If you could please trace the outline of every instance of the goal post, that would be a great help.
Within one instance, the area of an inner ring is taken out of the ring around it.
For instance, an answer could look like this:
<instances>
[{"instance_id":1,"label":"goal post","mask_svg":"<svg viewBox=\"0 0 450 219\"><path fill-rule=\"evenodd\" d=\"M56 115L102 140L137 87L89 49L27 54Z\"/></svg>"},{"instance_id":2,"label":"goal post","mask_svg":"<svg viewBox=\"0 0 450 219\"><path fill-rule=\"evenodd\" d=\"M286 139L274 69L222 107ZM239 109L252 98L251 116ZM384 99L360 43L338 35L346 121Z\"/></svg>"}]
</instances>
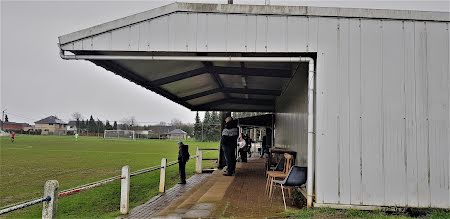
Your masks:
<instances>
[{"instance_id":1,"label":"goal post","mask_svg":"<svg viewBox=\"0 0 450 219\"><path fill-rule=\"evenodd\" d=\"M131 130L105 130L104 133L104 139L111 139L115 140L119 139L130 140L135 140L135 131Z\"/></svg>"}]
</instances>

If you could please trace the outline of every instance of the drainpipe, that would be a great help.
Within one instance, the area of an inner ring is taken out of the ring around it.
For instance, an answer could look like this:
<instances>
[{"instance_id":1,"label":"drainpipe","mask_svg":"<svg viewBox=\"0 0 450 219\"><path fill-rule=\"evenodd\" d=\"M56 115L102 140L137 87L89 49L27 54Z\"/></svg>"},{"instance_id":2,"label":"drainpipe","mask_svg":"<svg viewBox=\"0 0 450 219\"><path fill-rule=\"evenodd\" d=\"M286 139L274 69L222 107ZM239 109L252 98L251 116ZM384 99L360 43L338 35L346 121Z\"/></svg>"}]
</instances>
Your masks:
<instances>
[{"instance_id":1,"label":"drainpipe","mask_svg":"<svg viewBox=\"0 0 450 219\"><path fill-rule=\"evenodd\" d=\"M110 55L65 55L63 50L60 50L60 58L67 60L137 60L160 61L199 61L222 62L284 62L306 62L307 57L242 57L210 56L132 56Z\"/></svg>"},{"instance_id":2,"label":"drainpipe","mask_svg":"<svg viewBox=\"0 0 450 219\"><path fill-rule=\"evenodd\" d=\"M165 61L199 61L222 62L309 62L308 71L308 143L307 147L308 151L307 155L308 159L307 163L308 167L307 176L307 206L312 208L313 200L315 153L315 148L314 105L315 73L315 68L314 59L310 57L241 57L209 56L132 56L110 55L65 55L63 50L60 50L60 58L67 60L142 60ZM272 130L273 134L274 130Z\"/></svg>"},{"instance_id":3,"label":"drainpipe","mask_svg":"<svg viewBox=\"0 0 450 219\"><path fill-rule=\"evenodd\" d=\"M307 155L307 195L307 207L310 208L313 206L313 191L314 187L315 159L315 141L314 112L314 108L315 102L314 104L315 76L315 69L314 60L311 58L306 58L309 64L308 73L308 135L307 140L308 138Z\"/></svg>"}]
</instances>

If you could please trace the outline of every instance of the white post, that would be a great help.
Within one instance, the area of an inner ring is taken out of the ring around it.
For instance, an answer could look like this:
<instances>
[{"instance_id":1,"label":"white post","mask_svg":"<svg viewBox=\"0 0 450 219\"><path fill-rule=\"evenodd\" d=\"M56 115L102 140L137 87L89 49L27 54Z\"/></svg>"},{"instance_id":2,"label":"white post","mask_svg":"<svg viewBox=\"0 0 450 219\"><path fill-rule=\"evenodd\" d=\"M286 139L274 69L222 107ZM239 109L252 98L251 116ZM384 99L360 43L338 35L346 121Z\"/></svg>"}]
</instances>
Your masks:
<instances>
[{"instance_id":1,"label":"white post","mask_svg":"<svg viewBox=\"0 0 450 219\"><path fill-rule=\"evenodd\" d=\"M120 213L123 214L127 214L129 210L129 202L130 182L130 174L129 167L128 165L122 167L122 171L121 178L122 176L121 183L121 190L120 209Z\"/></svg>"},{"instance_id":2,"label":"white post","mask_svg":"<svg viewBox=\"0 0 450 219\"><path fill-rule=\"evenodd\" d=\"M160 177L159 191L160 193L164 193L165 192L165 188L166 172L167 164L167 160L166 158L162 158L161 162Z\"/></svg>"},{"instance_id":3,"label":"white post","mask_svg":"<svg viewBox=\"0 0 450 219\"><path fill-rule=\"evenodd\" d=\"M45 183L44 190L44 197L50 197L49 201L43 201L42 218L45 219L49 219L56 218L57 203L58 193L59 184L58 181L54 180L49 180Z\"/></svg>"},{"instance_id":4,"label":"white post","mask_svg":"<svg viewBox=\"0 0 450 219\"><path fill-rule=\"evenodd\" d=\"M196 160L196 173L201 174L202 172L202 152L197 146L196 155L197 155Z\"/></svg>"},{"instance_id":5,"label":"white post","mask_svg":"<svg viewBox=\"0 0 450 219\"><path fill-rule=\"evenodd\" d=\"M260 128L260 134L258 139L260 140L258 141L262 141L263 133L263 128Z\"/></svg>"}]
</instances>

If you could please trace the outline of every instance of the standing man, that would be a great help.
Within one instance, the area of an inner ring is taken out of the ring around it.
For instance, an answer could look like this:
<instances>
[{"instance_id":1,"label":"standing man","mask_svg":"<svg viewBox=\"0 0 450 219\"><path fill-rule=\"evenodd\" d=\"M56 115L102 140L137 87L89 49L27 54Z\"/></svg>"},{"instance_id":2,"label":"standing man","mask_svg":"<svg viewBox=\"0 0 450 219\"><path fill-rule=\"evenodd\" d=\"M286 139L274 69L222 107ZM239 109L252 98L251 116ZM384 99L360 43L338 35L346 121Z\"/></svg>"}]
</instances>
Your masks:
<instances>
[{"instance_id":1,"label":"standing man","mask_svg":"<svg viewBox=\"0 0 450 219\"><path fill-rule=\"evenodd\" d=\"M238 133L237 120L235 120L230 116L228 116L225 120L225 127L222 132L221 141L221 147L224 152L225 159L227 164L227 172L222 175L226 176L231 176L235 173L236 159L236 153L235 155L237 145Z\"/></svg>"},{"instance_id":2,"label":"standing man","mask_svg":"<svg viewBox=\"0 0 450 219\"><path fill-rule=\"evenodd\" d=\"M262 139L261 148L261 157L259 158L263 158L267 149L267 138L265 134Z\"/></svg>"},{"instance_id":3,"label":"standing man","mask_svg":"<svg viewBox=\"0 0 450 219\"><path fill-rule=\"evenodd\" d=\"M179 184L186 184L186 175L185 171L186 163L189 159L190 155L188 149L188 145L185 145L182 141L178 142L179 148L178 156L179 170L179 174L180 180Z\"/></svg>"},{"instance_id":4,"label":"standing man","mask_svg":"<svg viewBox=\"0 0 450 219\"><path fill-rule=\"evenodd\" d=\"M77 142L78 139L78 135L79 137L78 133L75 133L75 138Z\"/></svg>"},{"instance_id":5,"label":"standing man","mask_svg":"<svg viewBox=\"0 0 450 219\"><path fill-rule=\"evenodd\" d=\"M15 133L13 130L11 133L11 142L14 143L16 134Z\"/></svg>"}]
</instances>

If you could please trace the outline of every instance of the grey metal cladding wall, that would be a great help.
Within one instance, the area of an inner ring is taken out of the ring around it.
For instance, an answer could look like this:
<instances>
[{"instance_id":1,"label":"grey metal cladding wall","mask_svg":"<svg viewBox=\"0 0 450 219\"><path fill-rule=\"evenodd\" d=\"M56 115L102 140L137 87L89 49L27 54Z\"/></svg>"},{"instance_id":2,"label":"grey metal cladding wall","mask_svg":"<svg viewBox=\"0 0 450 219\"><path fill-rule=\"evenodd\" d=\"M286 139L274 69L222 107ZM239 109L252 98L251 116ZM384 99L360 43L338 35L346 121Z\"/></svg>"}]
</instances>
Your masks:
<instances>
[{"instance_id":1,"label":"grey metal cladding wall","mask_svg":"<svg viewBox=\"0 0 450 219\"><path fill-rule=\"evenodd\" d=\"M186 13L178 12L120 28L104 33L62 45L63 50L102 50L125 51L179 51L202 52L302 52L315 51L313 45L317 38L315 30L308 27L309 23L316 23L319 18L312 18L296 16L274 16L204 13ZM309 28L313 35L309 35Z\"/></svg>"},{"instance_id":2,"label":"grey metal cladding wall","mask_svg":"<svg viewBox=\"0 0 450 219\"><path fill-rule=\"evenodd\" d=\"M280 16L196 13L174 13L122 28L64 45L62 49L99 50L230 52L317 52L316 135L316 199L318 203L409 206L450 208L450 180L449 75L449 22L427 22L392 20L332 18L295 16ZM300 93L298 97L282 95L277 102L277 118L276 145L295 147L301 154L298 159L300 164L305 163L304 138L295 131L304 130L305 109L296 103L304 97Z\"/></svg>"},{"instance_id":3,"label":"grey metal cladding wall","mask_svg":"<svg viewBox=\"0 0 450 219\"><path fill-rule=\"evenodd\" d=\"M449 83L449 23L382 20L372 20L319 18L318 29L317 85L316 140L316 202L323 203L390 206L405 206L450 208L450 172Z\"/></svg>"},{"instance_id":4,"label":"grey metal cladding wall","mask_svg":"<svg viewBox=\"0 0 450 219\"><path fill-rule=\"evenodd\" d=\"M307 166L307 141L308 101L308 97L307 93L308 89L307 65L302 65L297 71L292 79L289 83L289 85L285 92L276 100L276 113L275 136L275 145L278 147L288 148L297 151L296 165Z\"/></svg>"}]
</instances>

